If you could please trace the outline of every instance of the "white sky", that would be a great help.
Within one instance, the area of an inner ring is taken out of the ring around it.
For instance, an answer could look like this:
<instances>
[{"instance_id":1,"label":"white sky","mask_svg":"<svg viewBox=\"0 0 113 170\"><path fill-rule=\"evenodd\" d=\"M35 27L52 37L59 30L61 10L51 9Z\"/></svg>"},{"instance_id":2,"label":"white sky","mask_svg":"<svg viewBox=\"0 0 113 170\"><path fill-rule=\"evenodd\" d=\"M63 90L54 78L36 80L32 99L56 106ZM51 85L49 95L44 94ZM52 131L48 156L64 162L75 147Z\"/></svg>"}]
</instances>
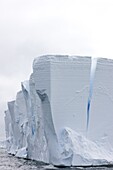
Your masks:
<instances>
[{"instance_id":1,"label":"white sky","mask_svg":"<svg viewBox=\"0 0 113 170\"><path fill-rule=\"evenodd\" d=\"M32 62L34 57L45 54L54 54L85 55L91 56L113 58L113 46L112 48L113 41L113 0L0 0L0 139L4 138L4 131L1 129L4 129L4 112L3 112L6 108L6 102L14 99L17 91L20 90L20 82L28 78L32 70Z\"/></svg>"}]
</instances>

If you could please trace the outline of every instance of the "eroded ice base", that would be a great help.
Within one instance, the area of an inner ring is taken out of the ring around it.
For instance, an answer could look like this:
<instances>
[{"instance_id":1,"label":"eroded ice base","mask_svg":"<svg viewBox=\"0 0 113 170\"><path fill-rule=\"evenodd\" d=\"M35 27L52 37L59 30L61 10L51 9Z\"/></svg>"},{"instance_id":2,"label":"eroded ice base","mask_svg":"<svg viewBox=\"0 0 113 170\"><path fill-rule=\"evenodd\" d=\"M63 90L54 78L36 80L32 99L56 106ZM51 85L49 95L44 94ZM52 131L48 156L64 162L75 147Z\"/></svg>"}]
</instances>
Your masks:
<instances>
[{"instance_id":1,"label":"eroded ice base","mask_svg":"<svg viewBox=\"0 0 113 170\"><path fill-rule=\"evenodd\" d=\"M61 143L61 147L63 151L62 154L63 155L62 158L62 160L64 155L65 160L67 155L67 161L70 157L72 159L70 163L70 165L75 166L85 166L98 165L102 165L113 164L113 149L109 150L105 149L103 145L101 145L98 143L93 142L89 140L84 136L81 135L69 128L64 128L61 133L60 135L62 136L60 137Z\"/></svg>"}]
</instances>

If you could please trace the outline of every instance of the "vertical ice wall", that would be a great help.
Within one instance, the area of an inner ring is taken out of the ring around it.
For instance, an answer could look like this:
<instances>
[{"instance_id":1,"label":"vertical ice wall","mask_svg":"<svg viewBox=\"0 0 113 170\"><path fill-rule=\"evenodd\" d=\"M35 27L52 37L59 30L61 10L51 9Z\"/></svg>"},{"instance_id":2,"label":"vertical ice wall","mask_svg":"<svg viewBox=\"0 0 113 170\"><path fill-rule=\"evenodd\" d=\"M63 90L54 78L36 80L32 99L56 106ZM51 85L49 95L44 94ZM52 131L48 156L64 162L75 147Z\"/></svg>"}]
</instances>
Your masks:
<instances>
[{"instance_id":1,"label":"vertical ice wall","mask_svg":"<svg viewBox=\"0 0 113 170\"><path fill-rule=\"evenodd\" d=\"M50 67L51 71L51 102L52 114L55 128L58 134L61 128L66 126L84 135L86 134L87 114L86 115L87 109L87 102L89 94L90 71L91 63L91 58L89 57L85 57L70 56L72 57L66 56L55 56L51 57Z\"/></svg>"},{"instance_id":2,"label":"vertical ice wall","mask_svg":"<svg viewBox=\"0 0 113 170\"><path fill-rule=\"evenodd\" d=\"M49 163L56 165L62 164L60 162L60 154L58 141L57 134L56 134L53 122L51 109L51 105L48 97L45 91L46 90L36 90L39 97L40 97L42 106L43 117L44 125L44 130L47 143L47 145L49 153Z\"/></svg>"},{"instance_id":3,"label":"vertical ice wall","mask_svg":"<svg viewBox=\"0 0 113 170\"><path fill-rule=\"evenodd\" d=\"M28 158L48 163L49 162L48 153L48 149L47 144L44 133L43 117L42 112L41 106L41 102L36 92L33 74L32 74L29 81L25 81L21 83L22 87L22 91L17 92L16 100L11 102L8 102L8 109L5 113L6 132L7 144L7 148L8 152L17 156L20 157Z\"/></svg>"},{"instance_id":4,"label":"vertical ice wall","mask_svg":"<svg viewBox=\"0 0 113 170\"><path fill-rule=\"evenodd\" d=\"M34 149L34 146L33 148L34 142L34 136L35 130L33 124L34 126L33 121L33 113L31 105L31 100L30 85L30 81L25 81L21 83L22 89L24 95L25 103L27 110L28 125L27 130L28 128L27 143L28 146L27 147L28 154L28 158L33 158L34 152L33 153Z\"/></svg>"},{"instance_id":5,"label":"vertical ice wall","mask_svg":"<svg viewBox=\"0 0 113 170\"><path fill-rule=\"evenodd\" d=\"M91 59L87 57L83 58L82 57L54 56L44 56L39 59L35 60L34 65L34 72L36 84L36 89L42 92L41 100L43 103L43 97L47 95L49 99L50 107L51 105L51 112L53 121L53 125L55 129L55 135L54 139L58 139L58 145L61 144L60 157L61 163L62 165L62 161L66 166L72 158L70 165L78 165L105 164L110 161L111 163L113 153L112 149L108 150L104 150L102 143L98 142L98 146L95 142L100 140L97 135L92 134L89 127L88 139L82 138L86 133L86 126L88 125L87 112L87 104L88 99L93 104L92 92L95 81L96 73L96 59L91 63ZM64 128L68 127L72 129L80 135L78 138L76 133L74 137L69 135L68 131ZM82 151L80 154L81 146L81 142L85 144L91 146L86 150L86 154ZM72 147L71 140L68 144L66 135L68 136L70 141L71 139L73 144L74 145L75 138L77 139L78 151L75 146ZM64 129L63 132L64 138L59 137L59 133L62 128ZM92 121L92 117L91 106L90 111L90 122ZM94 135L93 139L93 144L91 140L93 135ZM80 143L80 139L85 140L85 142L81 141ZM46 111L43 115L48 115ZM98 116L96 116L96 119L98 123ZM99 151L92 152L93 149ZM43 81L39 78L40 76L43 80ZM108 143L105 142L106 147ZM67 150L67 144L69 148ZM45 131L48 129L46 127ZM98 130L96 132L98 135ZM52 134L54 132L51 132L51 136ZM43 109L45 110L43 105ZM53 152L54 155L54 149Z\"/></svg>"},{"instance_id":6,"label":"vertical ice wall","mask_svg":"<svg viewBox=\"0 0 113 170\"><path fill-rule=\"evenodd\" d=\"M10 150L12 154L15 154L18 149L19 149L21 144L19 143L21 142L20 138L20 134L18 122L16 120L16 114L14 109L15 107L15 101L11 101L13 102L8 102L8 107L11 119L12 130L13 134L12 145Z\"/></svg>"},{"instance_id":7,"label":"vertical ice wall","mask_svg":"<svg viewBox=\"0 0 113 170\"><path fill-rule=\"evenodd\" d=\"M26 108L24 96L22 91L19 91L17 94L14 107L15 119L15 120L18 125L18 126L20 133L20 148L27 147L27 139L26 141L27 137L27 126L28 122L27 117L27 108Z\"/></svg>"},{"instance_id":8,"label":"vertical ice wall","mask_svg":"<svg viewBox=\"0 0 113 170\"><path fill-rule=\"evenodd\" d=\"M9 153L12 143L12 138L13 134L12 130L11 119L9 110L8 110L6 111L5 112L5 124L6 138L6 144L7 150Z\"/></svg>"},{"instance_id":9,"label":"vertical ice wall","mask_svg":"<svg viewBox=\"0 0 113 170\"><path fill-rule=\"evenodd\" d=\"M58 149L59 151L57 137L55 132L52 117L51 112L51 108L50 104L51 96L50 91L51 86L50 67L50 60L48 56L47 59L48 60L43 60L43 58L40 58L38 62L36 61L38 60L34 60L33 67L33 72L35 83L35 88L37 92L37 97L38 95L41 100L40 105L41 103L42 111L42 117L44 133L44 137L46 138L47 148L48 146L48 152L49 162L53 164L59 164L59 154Z\"/></svg>"},{"instance_id":10,"label":"vertical ice wall","mask_svg":"<svg viewBox=\"0 0 113 170\"><path fill-rule=\"evenodd\" d=\"M72 157L69 150L69 153L68 151L64 153L63 152L61 148L59 148L59 133L62 128L66 126L71 128L74 129L78 128L78 131L84 134L85 134L86 128L86 108L88 96L89 83L90 67L90 58L85 58L62 56L43 56L38 61L38 59L34 61L33 70L34 77L35 81L35 87L40 98L42 103L42 107L44 123L44 129L47 142L49 150L49 162L59 164L71 165ZM76 101L76 94L77 96L77 100L79 101ZM80 122L80 117L82 117L82 119ZM83 69L81 69L81 68L83 64Z\"/></svg>"},{"instance_id":11,"label":"vertical ice wall","mask_svg":"<svg viewBox=\"0 0 113 170\"><path fill-rule=\"evenodd\" d=\"M31 114L29 122L30 122L32 131L29 133L28 144L28 157L35 160L42 161L48 163L48 149L44 133L43 120L43 118L41 106L41 102L36 92L35 85L34 76L35 75L31 74L29 82L30 97L31 103Z\"/></svg>"}]
</instances>

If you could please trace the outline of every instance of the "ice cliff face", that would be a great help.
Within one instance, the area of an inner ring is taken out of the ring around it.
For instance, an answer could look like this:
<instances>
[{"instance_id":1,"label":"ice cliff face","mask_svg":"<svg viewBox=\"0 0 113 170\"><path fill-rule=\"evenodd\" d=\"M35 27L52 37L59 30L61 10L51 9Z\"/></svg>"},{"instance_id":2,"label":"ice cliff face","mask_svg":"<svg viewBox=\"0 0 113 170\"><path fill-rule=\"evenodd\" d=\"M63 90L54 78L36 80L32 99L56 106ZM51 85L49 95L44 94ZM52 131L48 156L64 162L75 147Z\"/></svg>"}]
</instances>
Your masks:
<instances>
[{"instance_id":1,"label":"ice cliff face","mask_svg":"<svg viewBox=\"0 0 113 170\"><path fill-rule=\"evenodd\" d=\"M113 164L113 136L112 132L113 126L113 113L112 115L113 107L113 61L106 59L92 59L89 57L65 56L43 56L35 59L33 63L33 72L31 75L29 80L21 83L22 90L17 93L16 100L8 103L8 109L5 113L6 134L7 142L7 148L8 152L17 156L32 159L59 166L75 166L100 165Z\"/></svg>"}]
</instances>

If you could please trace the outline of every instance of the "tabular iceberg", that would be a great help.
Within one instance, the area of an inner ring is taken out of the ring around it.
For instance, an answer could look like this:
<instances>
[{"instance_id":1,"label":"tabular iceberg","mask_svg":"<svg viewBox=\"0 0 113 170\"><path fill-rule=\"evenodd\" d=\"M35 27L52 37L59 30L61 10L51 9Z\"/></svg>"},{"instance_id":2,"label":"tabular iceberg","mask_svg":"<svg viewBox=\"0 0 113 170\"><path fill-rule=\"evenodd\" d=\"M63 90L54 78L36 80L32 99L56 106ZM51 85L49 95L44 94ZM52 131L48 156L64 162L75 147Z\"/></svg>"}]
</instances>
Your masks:
<instances>
[{"instance_id":1,"label":"tabular iceberg","mask_svg":"<svg viewBox=\"0 0 113 170\"><path fill-rule=\"evenodd\" d=\"M33 63L33 72L31 75L29 80L21 83L22 90L18 93L15 101L8 102L8 109L5 113L6 134L7 142L7 148L8 152L17 156L45 162L58 166L80 166L103 165L113 164L113 136L112 132L113 126L113 113L112 115L113 107L113 61L108 59L102 59L102 58L91 60L91 57L65 56L42 56L36 58Z\"/></svg>"}]
</instances>

